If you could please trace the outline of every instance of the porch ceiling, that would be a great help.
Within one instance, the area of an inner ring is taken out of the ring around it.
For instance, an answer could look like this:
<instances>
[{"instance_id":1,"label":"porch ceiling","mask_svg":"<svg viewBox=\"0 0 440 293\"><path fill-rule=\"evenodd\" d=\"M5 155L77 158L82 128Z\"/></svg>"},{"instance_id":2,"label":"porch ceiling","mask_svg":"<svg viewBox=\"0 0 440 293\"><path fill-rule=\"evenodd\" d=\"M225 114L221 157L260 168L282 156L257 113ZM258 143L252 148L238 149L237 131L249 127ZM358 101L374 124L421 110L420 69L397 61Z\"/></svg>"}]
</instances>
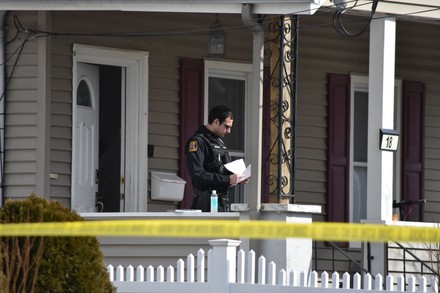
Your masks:
<instances>
[{"instance_id":1,"label":"porch ceiling","mask_svg":"<svg viewBox=\"0 0 440 293\"><path fill-rule=\"evenodd\" d=\"M170 12L215 13L242 13L242 4L254 4L253 13L260 14L313 14L322 4L326 0L246 0L242 1L236 0L38 0L0 0L0 10L94 10L127 11Z\"/></svg>"}]
</instances>

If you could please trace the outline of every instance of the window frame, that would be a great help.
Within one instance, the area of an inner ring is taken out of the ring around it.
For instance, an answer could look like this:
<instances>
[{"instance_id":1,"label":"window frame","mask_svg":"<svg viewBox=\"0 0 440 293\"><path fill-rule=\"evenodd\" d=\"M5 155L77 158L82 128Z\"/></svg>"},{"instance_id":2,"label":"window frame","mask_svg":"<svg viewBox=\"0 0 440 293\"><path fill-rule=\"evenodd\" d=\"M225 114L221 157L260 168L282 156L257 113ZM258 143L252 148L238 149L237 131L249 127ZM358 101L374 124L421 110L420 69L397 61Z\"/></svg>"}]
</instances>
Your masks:
<instances>
[{"instance_id":1,"label":"window frame","mask_svg":"<svg viewBox=\"0 0 440 293\"><path fill-rule=\"evenodd\" d=\"M369 80L367 75L357 74L350 74L350 141L349 146L349 186L348 190L349 196L349 213L348 217L350 223L352 223L354 210L353 203L353 187L354 167L358 166L354 161L354 97L356 91L364 91L368 93ZM398 147L397 151L394 152L393 167L393 183L393 200L400 201L401 199L401 180L402 172L401 168L402 164L401 147ZM402 133L402 101L403 97L402 92L402 85L403 83L401 79L395 79L394 96L394 129L401 133ZM349 248L361 248L361 243L353 241L349 243ZM366 166L368 169L368 158L367 160ZM393 213L399 213L396 209ZM400 140L402 142L402 134Z\"/></svg>"},{"instance_id":2,"label":"window frame","mask_svg":"<svg viewBox=\"0 0 440 293\"><path fill-rule=\"evenodd\" d=\"M215 77L232 79L245 80L244 117L237 117L236 119L244 119L243 128L243 151L230 150L230 155L235 159L243 158L246 163L248 160L248 156L247 152L248 148L247 142L250 139L247 130L250 119L249 98L250 100L249 94L251 86L252 76L252 65L244 63L219 61L215 60L204 60L204 94L203 99L204 103L203 116L203 121L205 125L208 121L209 105L209 77ZM239 185L239 194L237 200L241 202L246 202L246 189Z\"/></svg>"}]
</instances>

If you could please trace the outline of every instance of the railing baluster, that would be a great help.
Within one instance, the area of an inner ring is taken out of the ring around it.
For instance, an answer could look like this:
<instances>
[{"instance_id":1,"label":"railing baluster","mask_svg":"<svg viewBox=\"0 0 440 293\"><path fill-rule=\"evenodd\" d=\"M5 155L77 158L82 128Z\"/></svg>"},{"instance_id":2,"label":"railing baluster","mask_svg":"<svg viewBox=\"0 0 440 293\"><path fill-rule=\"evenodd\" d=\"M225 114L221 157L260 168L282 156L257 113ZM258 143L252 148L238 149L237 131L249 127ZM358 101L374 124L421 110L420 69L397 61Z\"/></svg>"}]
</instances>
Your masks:
<instances>
[{"instance_id":1,"label":"railing baluster","mask_svg":"<svg viewBox=\"0 0 440 293\"><path fill-rule=\"evenodd\" d=\"M307 287L308 282L307 281L307 273L304 271L303 270L300 274L300 282L299 286L302 287Z\"/></svg>"},{"instance_id":2,"label":"railing baluster","mask_svg":"<svg viewBox=\"0 0 440 293\"><path fill-rule=\"evenodd\" d=\"M353 289L360 290L361 288L361 275L359 273L355 273L353 279Z\"/></svg>"},{"instance_id":3,"label":"railing baluster","mask_svg":"<svg viewBox=\"0 0 440 293\"><path fill-rule=\"evenodd\" d=\"M365 274L364 277L364 285L363 289L368 290L370 290L371 292L372 286L372 276L369 274Z\"/></svg>"},{"instance_id":4,"label":"railing baluster","mask_svg":"<svg viewBox=\"0 0 440 293\"><path fill-rule=\"evenodd\" d=\"M159 265L156 271L156 281L159 282L164 282L164 277L165 279L164 272L164 267L161 265Z\"/></svg>"},{"instance_id":5,"label":"railing baluster","mask_svg":"<svg viewBox=\"0 0 440 293\"><path fill-rule=\"evenodd\" d=\"M177 282L184 282L184 261L181 259L179 259L177 263Z\"/></svg>"},{"instance_id":6,"label":"railing baluster","mask_svg":"<svg viewBox=\"0 0 440 293\"><path fill-rule=\"evenodd\" d=\"M396 290L399 291L404 291L405 289L405 279L403 275L401 273L397 278L397 283Z\"/></svg>"},{"instance_id":7,"label":"railing baluster","mask_svg":"<svg viewBox=\"0 0 440 293\"><path fill-rule=\"evenodd\" d=\"M190 254L187 257L187 282L189 282L193 283L195 279L194 268L194 255Z\"/></svg>"},{"instance_id":8,"label":"railing baluster","mask_svg":"<svg viewBox=\"0 0 440 293\"><path fill-rule=\"evenodd\" d=\"M277 284L281 286L287 286L287 272L283 269L279 271L278 276L278 282Z\"/></svg>"},{"instance_id":9,"label":"railing baluster","mask_svg":"<svg viewBox=\"0 0 440 293\"><path fill-rule=\"evenodd\" d=\"M135 281L134 280L134 267L131 265L129 265L126 269L126 275L125 280L131 282Z\"/></svg>"},{"instance_id":10,"label":"railing baluster","mask_svg":"<svg viewBox=\"0 0 440 293\"><path fill-rule=\"evenodd\" d=\"M167 276L166 278L167 282L174 282L174 267L170 265L170 266L167 267Z\"/></svg>"},{"instance_id":11,"label":"railing baluster","mask_svg":"<svg viewBox=\"0 0 440 293\"><path fill-rule=\"evenodd\" d=\"M291 271L289 275L290 279L289 277L290 280L289 281L290 286L297 286L297 273L295 271Z\"/></svg>"},{"instance_id":12,"label":"railing baluster","mask_svg":"<svg viewBox=\"0 0 440 293\"><path fill-rule=\"evenodd\" d=\"M407 291L410 292L416 292L416 287L415 280L414 276L409 276L408 279L408 284Z\"/></svg>"},{"instance_id":13,"label":"railing baluster","mask_svg":"<svg viewBox=\"0 0 440 293\"><path fill-rule=\"evenodd\" d=\"M329 275L325 270L321 275L321 288L328 288L329 286Z\"/></svg>"},{"instance_id":14,"label":"railing baluster","mask_svg":"<svg viewBox=\"0 0 440 293\"><path fill-rule=\"evenodd\" d=\"M318 275L316 271L312 271L310 277L310 287L317 288L318 286Z\"/></svg>"},{"instance_id":15,"label":"railing baluster","mask_svg":"<svg viewBox=\"0 0 440 293\"><path fill-rule=\"evenodd\" d=\"M393 291L394 283L394 278L390 273L386 278L386 290L389 291Z\"/></svg>"},{"instance_id":16,"label":"railing baluster","mask_svg":"<svg viewBox=\"0 0 440 293\"><path fill-rule=\"evenodd\" d=\"M203 249L199 249L197 255L197 282L205 282L205 253Z\"/></svg>"},{"instance_id":17,"label":"railing baluster","mask_svg":"<svg viewBox=\"0 0 440 293\"><path fill-rule=\"evenodd\" d=\"M107 271L109 275L110 281L112 281L112 283L115 279L114 278L114 267L112 265L108 265L107 267Z\"/></svg>"},{"instance_id":18,"label":"railing baluster","mask_svg":"<svg viewBox=\"0 0 440 293\"><path fill-rule=\"evenodd\" d=\"M377 274L375 278L375 285L374 289L377 290L382 290L383 288L383 276L381 274Z\"/></svg>"},{"instance_id":19,"label":"railing baluster","mask_svg":"<svg viewBox=\"0 0 440 293\"><path fill-rule=\"evenodd\" d=\"M343 275L343 288L346 289L350 289L350 280L351 282L350 274L347 272L346 271Z\"/></svg>"},{"instance_id":20,"label":"railing baluster","mask_svg":"<svg viewBox=\"0 0 440 293\"><path fill-rule=\"evenodd\" d=\"M136 281L139 282L144 282L145 278L145 270L143 266L141 265L139 265L136 269Z\"/></svg>"},{"instance_id":21,"label":"railing baluster","mask_svg":"<svg viewBox=\"0 0 440 293\"><path fill-rule=\"evenodd\" d=\"M267 284L274 285L276 284L276 265L272 260L269 264L268 271L268 280Z\"/></svg>"},{"instance_id":22,"label":"railing baluster","mask_svg":"<svg viewBox=\"0 0 440 293\"><path fill-rule=\"evenodd\" d=\"M258 260L258 284L265 284L266 270L266 259L264 256L260 256Z\"/></svg>"},{"instance_id":23,"label":"railing baluster","mask_svg":"<svg viewBox=\"0 0 440 293\"><path fill-rule=\"evenodd\" d=\"M146 277L146 281L149 282L154 282L154 270L153 266L149 265L147 268Z\"/></svg>"},{"instance_id":24,"label":"railing baluster","mask_svg":"<svg viewBox=\"0 0 440 293\"><path fill-rule=\"evenodd\" d=\"M255 258L256 256L254 251L252 250L248 252L248 259L247 266L248 264L247 273L247 283L251 284L255 284L255 278L256 262Z\"/></svg>"},{"instance_id":25,"label":"railing baluster","mask_svg":"<svg viewBox=\"0 0 440 293\"><path fill-rule=\"evenodd\" d=\"M119 281L124 281L124 269L120 264L116 269L116 280Z\"/></svg>"},{"instance_id":26,"label":"railing baluster","mask_svg":"<svg viewBox=\"0 0 440 293\"><path fill-rule=\"evenodd\" d=\"M427 281L425 276L420 276L419 279L419 292L427 292Z\"/></svg>"},{"instance_id":27,"label":"railing baluster","mask_svg":"<svg viewBox=\"0 0 440 293\"><path fill-rule=\"evenodd\" d=\"M335 271L332 275L332 288L339 288L339 273Z\"/></svg>"},{"instance_id":28,"label":"railing baluster","mask_svg":"<svg viewBox=\"0 0 440 293\"><path fill-rule=\"evenodd\" d=\"M245 281L245 253L242 249L238 251L237 258L237 283L244 283Z\"/></svg>"}]
</instances>

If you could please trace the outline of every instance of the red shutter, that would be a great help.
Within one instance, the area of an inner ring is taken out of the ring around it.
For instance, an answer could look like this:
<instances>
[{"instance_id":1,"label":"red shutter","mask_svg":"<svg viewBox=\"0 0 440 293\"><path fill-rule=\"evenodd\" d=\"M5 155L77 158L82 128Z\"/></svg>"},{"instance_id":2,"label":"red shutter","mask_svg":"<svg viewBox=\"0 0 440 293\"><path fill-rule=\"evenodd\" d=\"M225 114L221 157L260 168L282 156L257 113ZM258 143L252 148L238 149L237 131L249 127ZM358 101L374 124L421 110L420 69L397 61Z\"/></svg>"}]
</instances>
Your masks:
<instances>
[{"instance_id":1,"label":"red shutter","mask_svg":"<svg viewBox=\"0 0 440 293\"><path fill-rule=\"evenodd\" d=\"M335 222L349 222L348 214L349 208L349 152L350 130L350 77L346 75L329 74L328 79L328 167L327 190L328 196L327 205L327 215L328 221Z\"/></svg>"},{"instance_id":2,"label":"red shutter","mask_svg":"<svg viewBox=\"0 0 440 293\"><path fill-rule=\"evenodd\" d=\"M186 181L184 197L181 203L181 208L185 209L190 208L192 202L193 196L191 180L187 170L184 151L184 147L187 140L203 122L203 83L204 79L203 60L199 59L182 59L180 62L180 108L179 131L179 161L180 177Z\"/></svg>"},{"instance_id":3,"label":"red shutter","mask_svg":"<svg viewBox=\"0 0 440 293\"><path fill-rule=\"evenodd\" d=\"M271 97L270 95L271 89L270 68L265 66L264 71L263 94L263 113L262 136L262 155L263 161L261 187L262 192L261 201L263 203L268 203L270 198L271 192L270 188L271 188L270 168L271 162L270 151L271 153L271 135L270 131L271 125Z\"/></svg>"},{"instance_id":4,"label":"red shutter","mask_svg":"<svg viewBox=\"0 0 440 293\"><path fill-rule=\"evenodd\" d=\"M425 102L425 85L419 82L405 81L403 85L403 112L402 153L402 165L403 169L402 180L402 199L406 201L411 200L418 200L424 198L424 156ZM407 206L405 213L402 217L406 216L405 220L410 221L423 221L424 208L423 204L419 205Z\"/></svg>"}]
</instances>

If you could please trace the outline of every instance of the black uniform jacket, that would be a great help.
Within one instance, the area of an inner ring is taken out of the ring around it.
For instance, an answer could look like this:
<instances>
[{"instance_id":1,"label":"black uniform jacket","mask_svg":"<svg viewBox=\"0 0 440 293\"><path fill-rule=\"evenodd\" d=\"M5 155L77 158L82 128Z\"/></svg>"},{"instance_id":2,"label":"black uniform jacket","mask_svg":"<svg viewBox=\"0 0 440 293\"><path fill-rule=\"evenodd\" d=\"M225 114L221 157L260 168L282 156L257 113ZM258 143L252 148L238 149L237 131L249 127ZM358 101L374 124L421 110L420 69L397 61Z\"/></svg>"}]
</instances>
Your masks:
<instances>
[{"instance_id":1,"label":"black uniform jacket","mask_svg":"<svg viewBox=\"0 0 440 293\"><path fill-rule=\"evenodd\" d=\"M223 141L204 126L203 124L187 142L185 147L185 151L187 168L191 177L194 192L196 196L209 196L212 190L216 190L218 195L226 195L230 186L230 180L229 175L233 174L224 167L224 164L229 163L231 159L226 147Z\"/></svg>"}]
</instances>

